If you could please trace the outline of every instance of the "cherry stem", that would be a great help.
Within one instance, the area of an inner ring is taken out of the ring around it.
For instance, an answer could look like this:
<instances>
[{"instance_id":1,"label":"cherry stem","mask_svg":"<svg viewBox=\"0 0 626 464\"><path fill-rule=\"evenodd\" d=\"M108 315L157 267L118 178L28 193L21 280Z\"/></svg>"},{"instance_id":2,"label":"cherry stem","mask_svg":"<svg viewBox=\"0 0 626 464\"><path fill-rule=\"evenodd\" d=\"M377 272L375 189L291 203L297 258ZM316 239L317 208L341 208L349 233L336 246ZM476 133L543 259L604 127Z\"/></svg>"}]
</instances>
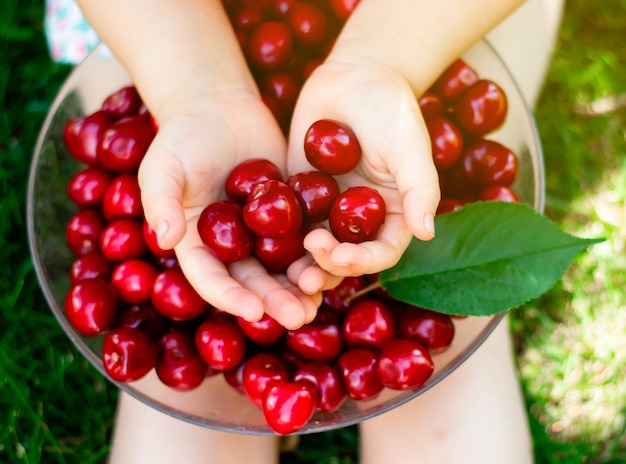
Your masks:
<instances>
[{"instance_id":1,"label":"cherry stem","mask_svg":"<svg viewBox=\"0 0 626 464\"><path fill-rule=\"evenodd\" d=\"M355 299L361 296L379 288L383 288L379 281L376 281L350 295L346 298L346 302L349 304Z\"/></svg>"}]
</instances>

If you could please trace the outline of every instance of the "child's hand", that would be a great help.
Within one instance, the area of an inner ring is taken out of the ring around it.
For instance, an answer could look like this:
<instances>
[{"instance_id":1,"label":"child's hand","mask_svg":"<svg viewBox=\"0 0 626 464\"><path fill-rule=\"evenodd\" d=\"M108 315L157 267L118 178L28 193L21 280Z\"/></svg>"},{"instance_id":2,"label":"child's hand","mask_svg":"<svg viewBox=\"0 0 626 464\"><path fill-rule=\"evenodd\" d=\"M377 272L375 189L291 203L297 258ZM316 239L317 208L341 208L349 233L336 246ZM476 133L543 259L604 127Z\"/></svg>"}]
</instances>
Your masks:
<instances>
[{"instance_id":1,"label":"child's hand","mask_svg":"<svg viewBox=\"0 0 626 464\"><path fill-rule=\"evenodd\" d=\"M265 311L288 328L294 328L313 318L321 300L320 287L307 296L284 276L271 276L255 258L249 258L227 266L213 256L203 244L197 230L197 221L201 211L211 202L223 198L223 187L226 176L236 164L248 158L265 157L285 171L285 140L271 114L256 95L244 93L240 95L197 95L166 101L159 113L159 131L139 170L139 179L146 219L157 232L161 247L168 249L173 247L186 277L203 298L218 308L250 320L259 319Z\"/></svg>"},{"instance_id":2,"label":"child's hand","mask_svg":"<svg viewBox=\"0 0 626 464\"><path fill-rule=\"evenodd\" d=\"M320 119L333 119L349 125L357 136L363 151L362 161L354 171L338 178L342 190L350 186L365 185L375 188L383 195L387 206L387 219L376 240L358 244L340 243L324 228L309 233L305 240L305 245L321 268L333 274L343 276L375 273L394 265L407 247L412 235L427 241L434 236L434 217L440 196L438 177L432 158L430 141L415 95L404 78L390 68L372 63L344 63L328 61L315 71L304 86L295 111L291 129L288 162L289 173L312 169L304 156L303 145L305 133L312 123ZM303 274L299 284L304 287L308 278L319 271L311 268Z\"/></svg>"}]
</instances>

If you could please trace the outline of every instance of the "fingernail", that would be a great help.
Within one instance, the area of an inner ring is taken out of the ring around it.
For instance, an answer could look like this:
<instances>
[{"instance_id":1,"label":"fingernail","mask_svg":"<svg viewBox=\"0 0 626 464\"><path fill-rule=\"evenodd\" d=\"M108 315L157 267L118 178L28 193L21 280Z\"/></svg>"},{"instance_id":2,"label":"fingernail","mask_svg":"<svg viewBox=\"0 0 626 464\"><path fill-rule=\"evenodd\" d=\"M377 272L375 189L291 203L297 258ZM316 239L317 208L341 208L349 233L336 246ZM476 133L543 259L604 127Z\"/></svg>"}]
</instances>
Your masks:
<instances>
[{"instance_id":1,"label":"fingernail","mask_svg":"<svg viewBox=\"0 0 626 464\"><path fill-rule=\"evenodd\" d=\"M431 213L426 213L424 216L424 220L423 220L426 231L434 238L435 236L435 230L434 217Z\"/></svg>"},{"instance_id":2,"label":"fingernail","mask_svg":"<svg viewBox=\"0 0 626 464\"><path fill-rule=\"evenodd\" d=\"M159 244L160 245L161 245L168 231L169 227L169 225L167 221L163 221L157 226L156 230L157 240Z\"/></svg>"}]
</instances>

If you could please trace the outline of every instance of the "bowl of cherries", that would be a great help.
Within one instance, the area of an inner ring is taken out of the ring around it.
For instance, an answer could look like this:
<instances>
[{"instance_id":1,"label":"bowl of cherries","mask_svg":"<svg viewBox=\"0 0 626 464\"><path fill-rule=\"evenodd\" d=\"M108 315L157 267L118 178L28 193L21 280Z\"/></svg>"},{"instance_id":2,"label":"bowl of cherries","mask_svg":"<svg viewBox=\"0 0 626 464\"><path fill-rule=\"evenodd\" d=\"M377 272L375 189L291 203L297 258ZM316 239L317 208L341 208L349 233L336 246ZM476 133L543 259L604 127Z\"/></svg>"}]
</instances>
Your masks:
<instances>
[{"instance_id":1,"label":"bowl of cherries","mask_svg":"<svg viewBox=\"0 0 626 464\"><path fill-rule=\"evenodd\" d=\"M150 406L188 422L225 431L258 434L312 433L351 425L401 405L437 384L469 358L502 319L502 315L462 317L404 303L376 286L376 274L346 278L334 289L326 291L316 320L289 331L267 315L254 323L229 315L203 301L186 279L172 250L162 250L143 215L136 170L158 129L124 67L100 45L70 74L50 108L35 149L28 186L28 231L34 265L45 297L63 329L84 356L113 383ZM280 273L305 253L301 240L314 227L327 227L339 241L361 242L374 239L385 217L385 203L375 189L357 186L341 191L335 178L353 169L361 157L358 136L341 121L321 120L312 124L302 142L311 169L287 176L266 159L251 159L236 166L224 182L222 199L206 206L198 222L198 232L209 250L227 264L253 255L271 272ZM508 70L488 43L482 40L451 64L424 95L416 95L430 135L434 160L441 179L442 197L438 214L453 212L475 201L526 202L539 211L543 209L544 189L542 156L533 118ZM287 133L294 104L303 82L325 55L350 12L346 2L224 2L265 102Z\"/></svg>"}]
</instances>

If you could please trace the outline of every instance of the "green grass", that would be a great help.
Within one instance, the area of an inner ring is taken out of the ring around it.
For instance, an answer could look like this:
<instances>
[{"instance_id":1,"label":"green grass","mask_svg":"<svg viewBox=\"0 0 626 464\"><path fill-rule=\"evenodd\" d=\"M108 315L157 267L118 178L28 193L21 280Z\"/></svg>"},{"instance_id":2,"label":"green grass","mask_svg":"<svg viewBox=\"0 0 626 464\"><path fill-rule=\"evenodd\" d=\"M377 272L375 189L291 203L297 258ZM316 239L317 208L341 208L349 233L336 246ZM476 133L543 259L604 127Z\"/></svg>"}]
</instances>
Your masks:
<instances>
[{"instance_id":1,"label":"green grass","mask_svg":"<svg viewBox=\"0 0 626 464\"><path fill-rule=\"evenodd\" d=\"M606 236L607 241L579 257L559 284L537 301L514 312L512 322L521 381L528 406L537 463L626 463L626 352L624 342L626 335L626 250L626 110L618 105L604 114L588 115L584 110L604 102L620 104L626 94L626 0L580 0L569 2L554 58L536 116L544 148L547 174L547 214L567 231L582 236ZM49 104L70 68L50 63L42 31L43 1L27 0L3 3L0 19L0 260L0 392L0 463L102 463L107 455L117 391L77 352L52 316L39 288L29 255L25 222L26 185L32 149ZM286 462L317 463L357 463L358 438L353 427L316 436L304 436L298 450L283 457Z\"/></svg>"}]
</instances>

